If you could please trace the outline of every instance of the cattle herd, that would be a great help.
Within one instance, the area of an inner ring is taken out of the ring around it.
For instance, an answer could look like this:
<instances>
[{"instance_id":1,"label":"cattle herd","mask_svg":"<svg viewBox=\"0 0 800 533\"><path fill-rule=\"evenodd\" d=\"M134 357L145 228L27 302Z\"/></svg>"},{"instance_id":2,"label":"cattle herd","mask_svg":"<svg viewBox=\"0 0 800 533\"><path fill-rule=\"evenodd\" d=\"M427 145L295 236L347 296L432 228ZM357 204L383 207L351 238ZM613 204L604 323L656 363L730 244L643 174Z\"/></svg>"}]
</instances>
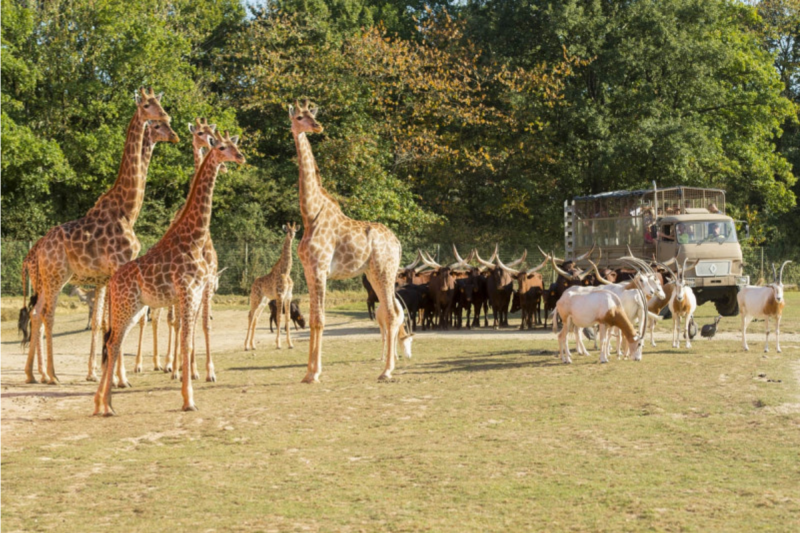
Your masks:
<instances>
[{"instance_id":1,"label":"cattle herd","mask_svg":"<svg viewBox=\"0 0 800 533\"><path fill-rule=\"evenodd\" d=\"M695 295L683 275L695 265L679 264L675 258L666 263L642 261L630 254L620 260L626 267L601 269L591 260L596 248L572 260L560 259L539 249L543 257L542 263L529 269L519 268L527 260L527 253L505 265L500 258L497 245L489 260L484 260L474 248L465 260L453 244L454 263L440 265L426 252L418 249L415 261L399 270L396 281L396 294L403 302L414 330L479 328L483 317L484 327L489 327L489 307L492 312L492 328L509 327L508 313L521 312L520 330L546 326L550 318L554 333L560 324L566 324L559 335L560 352L563 362L571 362L566 336L574 330L578 352L588 356L582 341L583 334L595 335L592 326L598 329L601 362L607 362L612 332L618 335L617 354L640 360L646 329L649 324L651 345L655 347L654 328L667 307L673 319L673 348L680 348L682 338L689 349L697 330L693 320L697 307ZM778 273L773 264L773 283L763 287L745 286L739 292L743 349L748 350L745 328L754 317L764 319L767 325L765 351L768 351L769 320L775 320L777 351L781 351L779 338L781 317L785 303L783 293L783 270L788 261L784 261ZM365 275L361 280L367 292L367 306L370 319L374 319L377 298ZM557 277L552 283L545 283L542 271L549 263ZM714 337L719 318L703 328L703 337ZM598 263L602 257L602 250L598 250ZM583 268L579 267L580 262L589 263Z\"/></svg>"}]
</instances>

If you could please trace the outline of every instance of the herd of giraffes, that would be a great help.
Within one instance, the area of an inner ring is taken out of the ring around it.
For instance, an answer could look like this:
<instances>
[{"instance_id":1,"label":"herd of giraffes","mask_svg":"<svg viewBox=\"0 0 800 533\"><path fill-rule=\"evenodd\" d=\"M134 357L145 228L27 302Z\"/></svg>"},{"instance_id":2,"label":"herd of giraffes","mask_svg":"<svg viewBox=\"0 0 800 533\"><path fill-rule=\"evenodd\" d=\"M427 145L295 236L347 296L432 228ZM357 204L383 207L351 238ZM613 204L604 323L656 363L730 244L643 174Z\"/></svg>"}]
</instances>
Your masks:
<instances>
[{"instance_id":1,"label":"herd of giraffes","mask_svg":"<svg viewBox=\"0 0 800 533\"><path fill-rule=\"evenodd\" d=\"M218 281L218 258L209 232L214 188L219 172L227 172L225 162L244 163L245 159L238 148L239 137L216 131L216 126L198 118L190 125L195 167L187 198L159 242L140 258L141 245L133 230L143 204L148 167L156 142L180 142L161 103L162 95L141 87L136 94L136 110L129 124L119 173L112 188L100 197L84 217L52 228L31 248L22 265L23 292L28 277L34 294L20 314L20 322L30 320L30 341L25 369L26 383L37 383L32 366L36 356L42 383L57 384L53 353L53 329L57 299L65 284L96 286L87 381L98 381L95 360L101 334L106 330L102 346L102 372L94 399L94 414L113 415L111 387L130 387L120 353L124 339L137 322L141 325L135 372L142 372L141 341L148 308L153 310L154 339L161 310L167 309L171 340L175 332L175 350L168 348L166 364L163 368L154 342L153 370L165 370L177 378L180 369L184 411L196 410L191 379L198 379L194 342L196 324L202 307L206 350L206 381L217 381L210 351L210 306ZM381 303L376 317L382 334L385 367L379 379L391 379L399 340L410 358L412 336L405 326L403 309L393 290L401 255L400 241L382 224L354 220L344 215L338 203L324 190L307 135L324 131L315 118L317 107L306 100L288 108L299 164L299 202L304 231L298 250L308 285L310 300L310 335L308 368L303 383L318 383L322 369L322 336L325 324L325 299L327 279L347 279L365 272ZM298 227L287 223L282 255L272 272L253 283L245 349L254 347L253 337L257 320L268 298L277 299L278 329L276 344L280 349L280 317L284 315L289 348L293 347L288 325L291 296L291 244Z\"/></svg>"}]
</instances>

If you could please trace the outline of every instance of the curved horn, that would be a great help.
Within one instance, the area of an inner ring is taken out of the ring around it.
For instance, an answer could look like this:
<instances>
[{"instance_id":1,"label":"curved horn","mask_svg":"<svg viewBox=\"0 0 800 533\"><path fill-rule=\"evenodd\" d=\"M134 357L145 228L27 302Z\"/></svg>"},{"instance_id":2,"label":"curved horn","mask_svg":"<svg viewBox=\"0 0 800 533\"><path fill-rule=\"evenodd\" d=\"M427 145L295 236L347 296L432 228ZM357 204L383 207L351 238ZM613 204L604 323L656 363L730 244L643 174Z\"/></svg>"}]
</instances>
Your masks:
<instances>
[{"instance_id":1,"label":"curved horn","mask_svg":"<svg viewBox=\"0 0 800 533\"><path fill-rule=\"evenodd\" d=\"M420 254L423 262L425 265L435 269L441 268L441 265L440 265L434 261L430 255L425 252L420 250Z\"/></svg>"},{"instance_id":2,"label":"curved horn","mask_svg":"<svg viewBox=\"0 0 800 533\"><path fill-rule=\"evenodd\" d=\"M590 260L591 261L589 261L592 266L595 273L596 278L601 284L606 285L611 285L615 284L603 278L599 272L597 265Z\"/></svg>"},{"instance_id":3,"label":"curved horn","mask_svg":"<svg viewBox=\"0 0 800 533\"><path fill-rule=\"evenodd\" d=\"M773 283L777 283L778 281L776 268L775 263L772 263L773 279Z\"/></svg>"},{"instance_id":4,"label":"curved horn","mask_svg":"<svg viewBox=\"0 0 800 533\"><path fill-rule=\"evenodd\" d=\"M532 274L539 271L540 270L545 266L550 259L550 255L547 255L544 260L539 266L530 269L525 273L528 275Z\"/></svg>"},{"instance_id":5,"label":"curved horn","mask_svg":"<svg viewBox=\"0 0 800 533\"><path fill-rule=\"evenodd\" d=\"M589 258L594 251L596 247L596 243L593 243L593 245L589 252L578 257L573 260L577 263L579 261Z\"/></svg>"},{"instance_id":6,"label":"curved horn","mask_svg":"<svg viewBox=\"0 0 800 533\"><path fill-rule=\"evenodd\" d=\"M508 264L509 267L514 267L524 262L527 256L527 249L525 249L522 256L518 259ZM497 258L499 262L499 255Z\"/></svg>"},{"instance_id":7,"label":"curved horn","mask_svg":"<svg viewBox=\"0 0 800 533\"><path fill-rule=\"evenodd\" d=\"M467 261L464 261L461 257L458 252L455 244L453 243L452 245L454 256L459 264L464 264L468 262L469 260L469 256Z\"/></svg>"},{"instance_id":8,"label":"curved horn","mask_svg":"<svg viewBox=\"0 0 800 533\"><path fill-rule=\"evenodd\" d=\"M550 259L553 265L555 271L562 276L568 279L575 279L574 275L563 270L559 268L555 261L555 260L551 255Z\"/></svg>"},{"instance_id":9,"label":"curved horn","mask_svg":"<svg viewBox=\"0 0 800 533\"><path fill-rule=\"evenodd\" d=\"M659 266L664 269L669 276L672 277L673 281L677 278L675 278L675 274L665 263L657 262L656 262L658 266Z\"/></svg>"},{"instance_id":10,"label":"curved horn","mask_svg":"<svg viewBox=\"0 0 800 533\"><path fill-rule=\"evenodd\" d=\"M418 265L421 260L421 253L419 249L417 255L415 259L412 263L405 267L403 268L406 269L413 269Z\"/></svg>"},{"instance_id":11,"label":"curved horn","mask_svg":"<svg viewBox=\"0 0 800 533\"><path fill-rule=\"evenodd\" d=\"M542 255L546 258L546 260L552 259L556 261L556 262L560 264L564 261L555 257L553 251L549 254L545 253L537 244L537 247Z\"/></svg>"},{"instance_id":12,"label":"curved horn","mask_svg":"<svg viewBox=\"0 0 800 533\"><path fill-rule=\"evenodd\" d=\"M492 262L483 260L480 256L476 248L474 251L476 260L484 266L488 268L493 268L496 266ZM493 260L494 258L494 254L492 258Z\"/></svg>"},{"instance_id":13,"label":"curved horn","mask_svg":"<svg viewBox=\"0 0 800 533\"><path fill-rule=\"evenodd\" d=\"M677 263L677 257L674 257L664 263L661 263L662 266L666 267L670 270L668 267L672 265Z\"/></svg>"},{"instance_id":14,"label":"curved horn","mask_svg":"<svg viewBox=\"0 0 800 533\"><path fill-rule=\"evenodd\" d=\"M521 271L510 268L510 266L504 265L498 256L496 260L499 267L506 272L512 276L517 276L520 272Z\"/></svg>"},{"instance_id":15,"label":"curved horn","mask_svg":"<svg viewBox=\"0 0 800 533\"><path fill-rule=\"evenodd\" d=\"M779 277L779 284L782 285L782 276L784 268L788 263L792 263L792 261L791 260L787 260L781 265Z\"/></svg>"}]
</instances>

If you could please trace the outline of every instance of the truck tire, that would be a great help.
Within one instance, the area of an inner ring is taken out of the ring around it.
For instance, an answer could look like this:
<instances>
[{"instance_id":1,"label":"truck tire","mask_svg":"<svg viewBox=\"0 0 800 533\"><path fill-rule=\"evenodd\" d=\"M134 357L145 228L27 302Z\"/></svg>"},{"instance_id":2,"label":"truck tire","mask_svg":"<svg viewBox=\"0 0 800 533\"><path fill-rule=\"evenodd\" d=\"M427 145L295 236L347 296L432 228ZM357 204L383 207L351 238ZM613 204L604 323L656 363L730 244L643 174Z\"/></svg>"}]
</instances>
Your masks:
<instances>
[{"instance_id":1,"label":"truck tire","mask_svg":"<svg viewBox=\"0 0 800 533\"><path fill-rule=\"evenodd\" d=\"M726 317L735 316L739 314L738 298L737 297L738 291L732 291L727 297L715 300L714 299L715 308L719 314Z\"/></svg>"}]
</instances>

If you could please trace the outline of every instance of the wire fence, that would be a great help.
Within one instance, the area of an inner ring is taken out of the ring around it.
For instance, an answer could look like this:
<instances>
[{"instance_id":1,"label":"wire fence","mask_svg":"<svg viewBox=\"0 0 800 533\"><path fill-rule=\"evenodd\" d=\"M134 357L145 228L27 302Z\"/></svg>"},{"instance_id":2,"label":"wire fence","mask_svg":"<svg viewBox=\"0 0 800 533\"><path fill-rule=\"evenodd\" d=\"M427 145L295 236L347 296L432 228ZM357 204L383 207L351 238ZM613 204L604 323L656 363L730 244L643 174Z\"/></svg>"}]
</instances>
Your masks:
<instances>
[{"instance_id":1,"label":"wire fence","mask_svg":"<svg viewBox=\"0 0 800 533\"><path fill-rule=\"evenodd\" d=\"M218 295L248 295L254 279L268 273L279 258L282 250L283 238L276 235L266 238L258 243L241 243L215 242L220 268L226 268L220 279ZM800 280L800 249L782 250L765 247L743 247L745 274L749 275L753 284L762 278L768 283L772 281L772 262L778 269L784 260L794 260L785 268L783 280L785 284L798 284ZM1 240L0 289L3 296L18 296L22 294L21 270L22 262L34 241ZM401 266L414 262L418 248L428 252L440 265L449 264L455 261L451 243L404 243ZM541 264L542 258L535 242L499 243L500 258L506 264L520 257L526 249L528 254L525 264L529 268ZM294 294L299 295L308 293L302 266L297 255L297 240L293 247L293 266L291 275L294 282ZM472 248L477 248L483 259L488 260L494 251L494 243L458 243L459 254L465 259ZM333 280L328 283L329 290L362 290L361 277L348 280ZM550 265L541 270L546 281L555 278ZM155 243L143 243L142 255ZM563 246L555 249L556 254L563 257Z\"/></svg>"}]
</instances>

